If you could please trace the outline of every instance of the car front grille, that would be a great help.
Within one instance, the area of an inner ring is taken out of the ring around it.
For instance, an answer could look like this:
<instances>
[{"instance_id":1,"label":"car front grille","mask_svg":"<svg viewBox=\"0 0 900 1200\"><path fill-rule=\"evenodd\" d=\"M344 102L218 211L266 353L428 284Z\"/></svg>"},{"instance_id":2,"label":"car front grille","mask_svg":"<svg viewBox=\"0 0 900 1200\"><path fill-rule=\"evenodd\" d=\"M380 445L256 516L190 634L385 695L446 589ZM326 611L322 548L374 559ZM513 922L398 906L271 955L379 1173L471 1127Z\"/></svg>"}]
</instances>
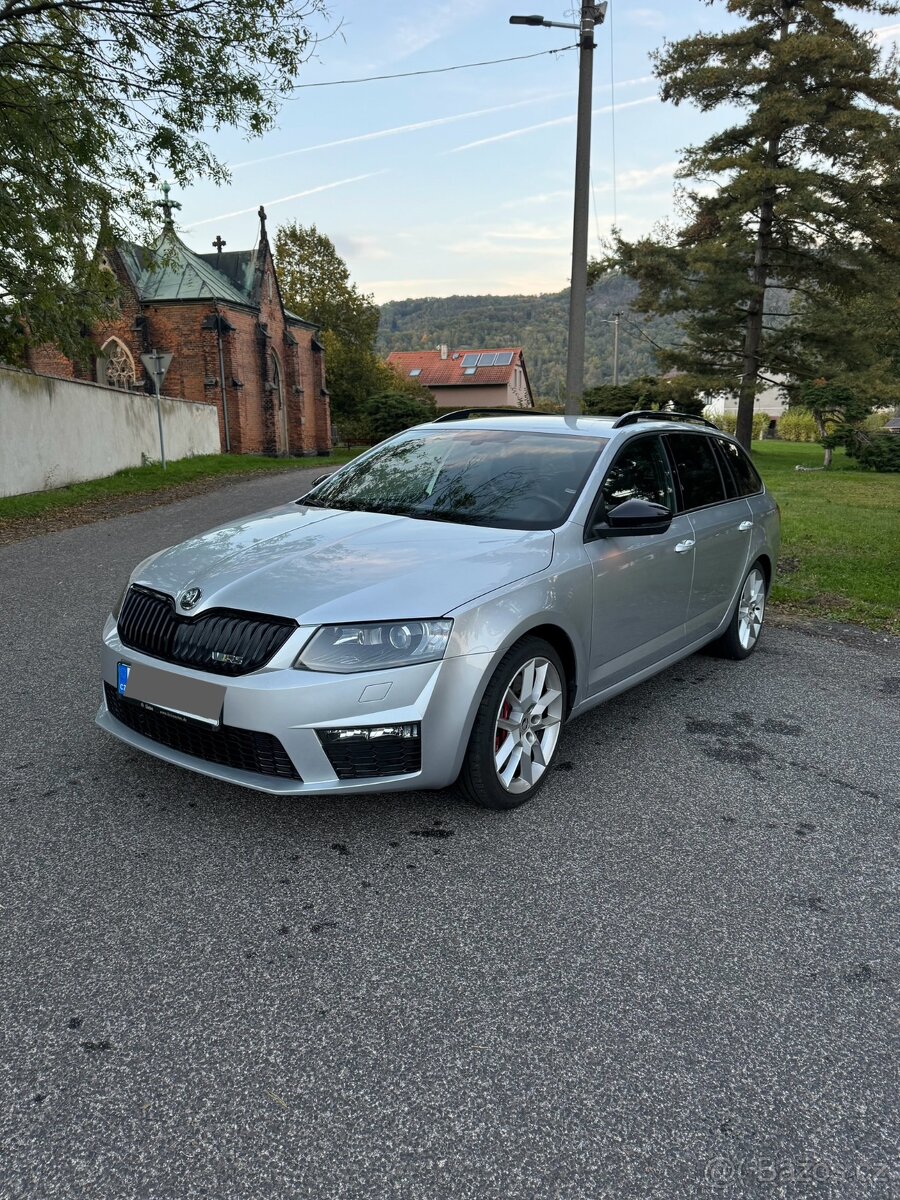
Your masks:
<instances>
[{"instance_id":1,"label":"car front grille","mask_svg":"<svg viewBox=\"0 0 900 1200\"><path fill-rule=\"evenodd\" d=\"M421 768L421 728L418 723L398 726L318 729L318 737L338 779L361 779L417 773Z\"/></svg>"},{"instance_id":2,"label":"car front grille","mask_svg":"<svg viewBox=\"0 0 900 1200\"><path fill-rule=\"evenodd\" d=\"M170 715L139 702L121 697L113 685L104 682L107 707L114 718L142 736L182 753L211 762L260 775L302 780L279 740L270 734L226 726L212 727L189 719Z\"/></svg>"},{"instance_id":3,"label":"car front grille","mask_svg":"<svg viewBox=\"0 0 900 1200\"><path fill-rule=\"evenodd\" d=\"M133 584L128 590L117 623L120 640L130 648L163 660L214 673L231 676L243 675L261 667L282 647L297 627L296 622L288 619L223 609L213 609L191 618L177 614L172 596Z\"/></svg>"}]
</instances>

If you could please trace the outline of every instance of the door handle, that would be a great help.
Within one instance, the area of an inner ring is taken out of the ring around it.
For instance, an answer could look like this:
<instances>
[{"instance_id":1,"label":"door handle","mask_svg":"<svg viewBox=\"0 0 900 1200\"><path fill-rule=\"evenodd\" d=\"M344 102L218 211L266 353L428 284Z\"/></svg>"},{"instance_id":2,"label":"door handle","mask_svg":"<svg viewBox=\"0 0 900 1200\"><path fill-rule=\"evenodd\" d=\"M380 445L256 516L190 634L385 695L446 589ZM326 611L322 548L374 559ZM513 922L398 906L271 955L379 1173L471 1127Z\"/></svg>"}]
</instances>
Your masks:
<instances>
[{"instance_id":1,"label":"door handle","mask_svg":"<svg viewBox=\"0 0 900 1200\"><path fill-rule=\"evenodd\" d=\"M745 520L739 524L738 529L741 531L746 531L750 530L753 526L753 522L750 520Z\"/></svg>"},{"instance_id":2,"label":"door handle","mask_svg":"<svg viewBox=\"0 0 900 1200\"><path fill-rule=\"evenodd\" d=\"M685 539L675 545L674 549L676 553L683 553L692 549L695 543L693 539Z\"/></svg>"}]
</instances>

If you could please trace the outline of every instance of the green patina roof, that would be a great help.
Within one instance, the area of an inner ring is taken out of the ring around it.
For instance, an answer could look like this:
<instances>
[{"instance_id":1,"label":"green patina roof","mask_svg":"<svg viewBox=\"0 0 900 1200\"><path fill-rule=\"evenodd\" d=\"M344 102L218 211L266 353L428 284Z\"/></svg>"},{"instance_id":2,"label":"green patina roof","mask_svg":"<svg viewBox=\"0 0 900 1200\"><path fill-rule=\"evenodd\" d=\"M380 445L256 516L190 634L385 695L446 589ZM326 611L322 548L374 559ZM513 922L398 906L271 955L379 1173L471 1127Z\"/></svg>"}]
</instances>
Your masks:
<instances>
[{"instance_id":1,"label":"green patina roof","mask_svg":"<svg viewBox=\"0 0 900 1200\"><path fill-rule=\"evenodd\" d=\"M144 247L123 241L118 247L125 267L141 301L148 302L201 300L215 299L242 306L257 306L252 290L256 258L256 251L223 254L219 270L208 260L216 256L198 255L183 244L171 228L167 228L153 247Z\"/></svg>"}]
</instances>

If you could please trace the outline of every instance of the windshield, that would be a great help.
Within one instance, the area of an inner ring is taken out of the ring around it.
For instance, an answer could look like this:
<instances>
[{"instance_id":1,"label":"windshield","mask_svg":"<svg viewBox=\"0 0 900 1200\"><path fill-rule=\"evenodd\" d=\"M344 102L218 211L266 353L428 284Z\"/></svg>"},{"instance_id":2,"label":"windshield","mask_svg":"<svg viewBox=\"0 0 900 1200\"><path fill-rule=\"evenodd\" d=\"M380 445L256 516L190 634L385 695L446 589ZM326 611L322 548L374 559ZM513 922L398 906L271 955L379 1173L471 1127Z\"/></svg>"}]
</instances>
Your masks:
<instances>
[{"instance_id":1,"label":"windshield","mask_svg":"<svg viewBox=\"0 0 900 1200\"><path fill-rule=\"evenodd\" d=\"M438 520L502 528L539 530L556 527L566 520L607 439L540 433L524 430L479 430L410 431L362 456L318 485L297 503L348 510L395 514L423 520Z\"/></svg>"}]
</instances>

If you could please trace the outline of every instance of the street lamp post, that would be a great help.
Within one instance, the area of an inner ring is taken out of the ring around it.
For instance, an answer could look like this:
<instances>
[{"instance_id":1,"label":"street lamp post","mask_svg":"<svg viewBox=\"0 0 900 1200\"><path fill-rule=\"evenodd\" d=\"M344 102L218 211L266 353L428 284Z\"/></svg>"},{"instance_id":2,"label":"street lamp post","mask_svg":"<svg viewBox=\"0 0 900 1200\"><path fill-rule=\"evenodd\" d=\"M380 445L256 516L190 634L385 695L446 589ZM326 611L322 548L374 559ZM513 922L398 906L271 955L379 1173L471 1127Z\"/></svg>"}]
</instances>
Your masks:
<instances>
[{"instance_id":1,"label":"street lamp post","mask_svg":"<svg viewBox=\"0 0 900 1200\"><path fill-rule=\"evenodd\" d=\"M607 2L598 4L582 3L579 24L549 21L538 15L510 17L510 24L568 28L579 30L579 68L571 278L567 354L565 415L580 414L584 382L584 374L590 175L591 116L594 37L594 28L604 20Z\"/></svg>"}]
</instances>

